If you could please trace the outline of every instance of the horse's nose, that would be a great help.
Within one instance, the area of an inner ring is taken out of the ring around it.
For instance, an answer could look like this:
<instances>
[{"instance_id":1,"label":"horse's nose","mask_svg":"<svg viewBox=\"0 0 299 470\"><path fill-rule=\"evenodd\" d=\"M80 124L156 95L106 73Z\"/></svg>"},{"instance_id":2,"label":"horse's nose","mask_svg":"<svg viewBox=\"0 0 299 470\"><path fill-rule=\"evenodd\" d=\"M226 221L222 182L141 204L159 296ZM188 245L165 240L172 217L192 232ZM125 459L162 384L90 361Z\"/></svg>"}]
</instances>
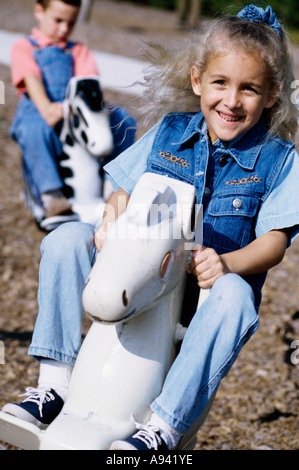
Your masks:
<instances>
[{"instance_id":1,"label":"horse's nose","mask_svg":"<svg viewBox=\"0 0 299 470\"><path fill-rule=\"evenodd\" d=\"M123 304L126 308L127 307L129 303L127 295L127 291L125 289L122 294L122 298Z\"/></svg>"}]
</instances>

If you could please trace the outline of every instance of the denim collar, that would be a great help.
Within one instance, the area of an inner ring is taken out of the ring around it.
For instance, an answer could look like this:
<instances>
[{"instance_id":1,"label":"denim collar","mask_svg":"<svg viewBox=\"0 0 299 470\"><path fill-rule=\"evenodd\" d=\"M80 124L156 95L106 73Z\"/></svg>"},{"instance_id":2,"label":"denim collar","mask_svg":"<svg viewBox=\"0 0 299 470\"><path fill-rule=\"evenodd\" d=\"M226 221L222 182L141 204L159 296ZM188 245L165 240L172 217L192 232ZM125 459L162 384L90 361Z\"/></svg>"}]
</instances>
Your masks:
<instances>
[{"instance_id":1,"label":"denim collar","mask_svg":"<svg viewBox=\"0 0 299 470\"><path fill-rule=\"evenodd\" d=\"M216 147L222 150L226 153L232 156L242 169L253 170L267 135L267 129L264 121L262 117L255 126L235 139L229 142L218 139L213 145L214 149ZM191 139L194 135L199 134L201 139L209 139L207 127L202 111L193 116L181 139L175 144L182 144Z\"/></svg>"}]
</instances>

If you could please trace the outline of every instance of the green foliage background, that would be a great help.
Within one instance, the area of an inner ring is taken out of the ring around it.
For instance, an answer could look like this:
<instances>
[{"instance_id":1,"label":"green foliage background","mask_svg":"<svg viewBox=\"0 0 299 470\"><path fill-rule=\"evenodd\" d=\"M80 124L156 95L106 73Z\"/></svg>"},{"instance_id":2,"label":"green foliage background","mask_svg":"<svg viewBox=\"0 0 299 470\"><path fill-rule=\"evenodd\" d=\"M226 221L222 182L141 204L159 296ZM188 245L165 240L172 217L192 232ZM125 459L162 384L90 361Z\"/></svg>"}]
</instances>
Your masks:
<instances>
[{"instance_id":1,"label":"green foliage background","mask_svg":"<svg viewBox=\"0 0 299 470\"><path fill-rule=\"evenodd\" d=\"M278 17L283 23L287 27L299 28L299 0L280 0L258 1L250 0L246 2L242 0L202 0L202 15L204 16L213 17L225 12L225 13L234 14L246 5L251 3L264 8L269 4ZM177 0L134 0L133 3L140 3L155 7L173 10L177 7Z\"/></svg>"}]
</instances>

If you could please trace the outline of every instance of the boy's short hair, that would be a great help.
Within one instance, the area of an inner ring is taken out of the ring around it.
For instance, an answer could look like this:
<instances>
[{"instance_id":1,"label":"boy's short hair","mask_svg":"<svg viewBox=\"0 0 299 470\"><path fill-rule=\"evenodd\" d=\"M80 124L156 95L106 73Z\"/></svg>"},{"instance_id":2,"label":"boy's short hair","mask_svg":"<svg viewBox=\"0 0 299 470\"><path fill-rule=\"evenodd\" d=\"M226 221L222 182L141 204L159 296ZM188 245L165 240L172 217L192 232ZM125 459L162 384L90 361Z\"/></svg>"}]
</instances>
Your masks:
<instances>
[{"instance_id":1,"label":"boy's short hair","mask_svg":"<svg viewBox=\"0 0 299 470\"><path fill-rule=\"evenodd\" d=\"M81 0L58 0L61 1L64 3L77 7L81 8ZM41 4L44 9L45 9L48 7L52 0L36 0L37 5L38 4Z\"/></svg>"}]
</instances>

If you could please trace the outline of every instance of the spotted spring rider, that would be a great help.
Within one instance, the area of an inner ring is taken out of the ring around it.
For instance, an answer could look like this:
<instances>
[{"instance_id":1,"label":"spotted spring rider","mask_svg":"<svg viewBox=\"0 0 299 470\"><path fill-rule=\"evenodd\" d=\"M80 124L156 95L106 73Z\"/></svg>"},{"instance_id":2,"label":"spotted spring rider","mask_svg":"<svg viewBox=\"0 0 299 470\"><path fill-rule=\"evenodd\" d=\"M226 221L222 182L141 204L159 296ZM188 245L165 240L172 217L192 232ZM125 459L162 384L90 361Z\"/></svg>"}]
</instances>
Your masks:
<instances>
[{"instance_id":1,"label":"spotted spring rider","mask_svg":"<svg viewBox=\"0 0 299 470\"><path fill-rule=\"evenodd\" d=\"M32 424L0 411L0 439L26 449L108 449L112 441L130 435L135 429L131 417L144 424L150 416L150 403L160 393L164 379L175 357L175 345L183 338L185 330L180 324L181 308L186 275L186 265L195 241L200 243L201 224L197 209L195 191L192 185L161 175L145 173L138 182L131 196L126 212L122 214L111 228L102 250L98 255L83 293L83 306L93 323L82 345L73 370L68 396L58 417L43 431ZM196 440L196 433L209 411L213 398L180 444L180 449L192 449ZM117 259L117 269L113 261Z\"/></svg>"},{"instance_id":2,"label":"spotted spring rider","mask_svg":"<svg viewBox=\"0 0 299 470\"><path fill-rule=\"evenodd\" d=\"M64 183L64 193L71 203L73 210L78 216L78 220L94 224L101 218L105 203L112 191L108 182L104 180L102 169L105 159L111 155L113 148L113 137L110 125L110 111L104 102L99 76L85 78L81 77L73 77L69 82L63 104L64 114L63 126L60 135L60 139L63 144L63 150L58 163L60 175ZM34 197L25 178L25 203L33 214L38 224L43 230L50 231L57 227L61 222L59 216L44 219L44 210Z\"/></svg>"}]
</instances>

